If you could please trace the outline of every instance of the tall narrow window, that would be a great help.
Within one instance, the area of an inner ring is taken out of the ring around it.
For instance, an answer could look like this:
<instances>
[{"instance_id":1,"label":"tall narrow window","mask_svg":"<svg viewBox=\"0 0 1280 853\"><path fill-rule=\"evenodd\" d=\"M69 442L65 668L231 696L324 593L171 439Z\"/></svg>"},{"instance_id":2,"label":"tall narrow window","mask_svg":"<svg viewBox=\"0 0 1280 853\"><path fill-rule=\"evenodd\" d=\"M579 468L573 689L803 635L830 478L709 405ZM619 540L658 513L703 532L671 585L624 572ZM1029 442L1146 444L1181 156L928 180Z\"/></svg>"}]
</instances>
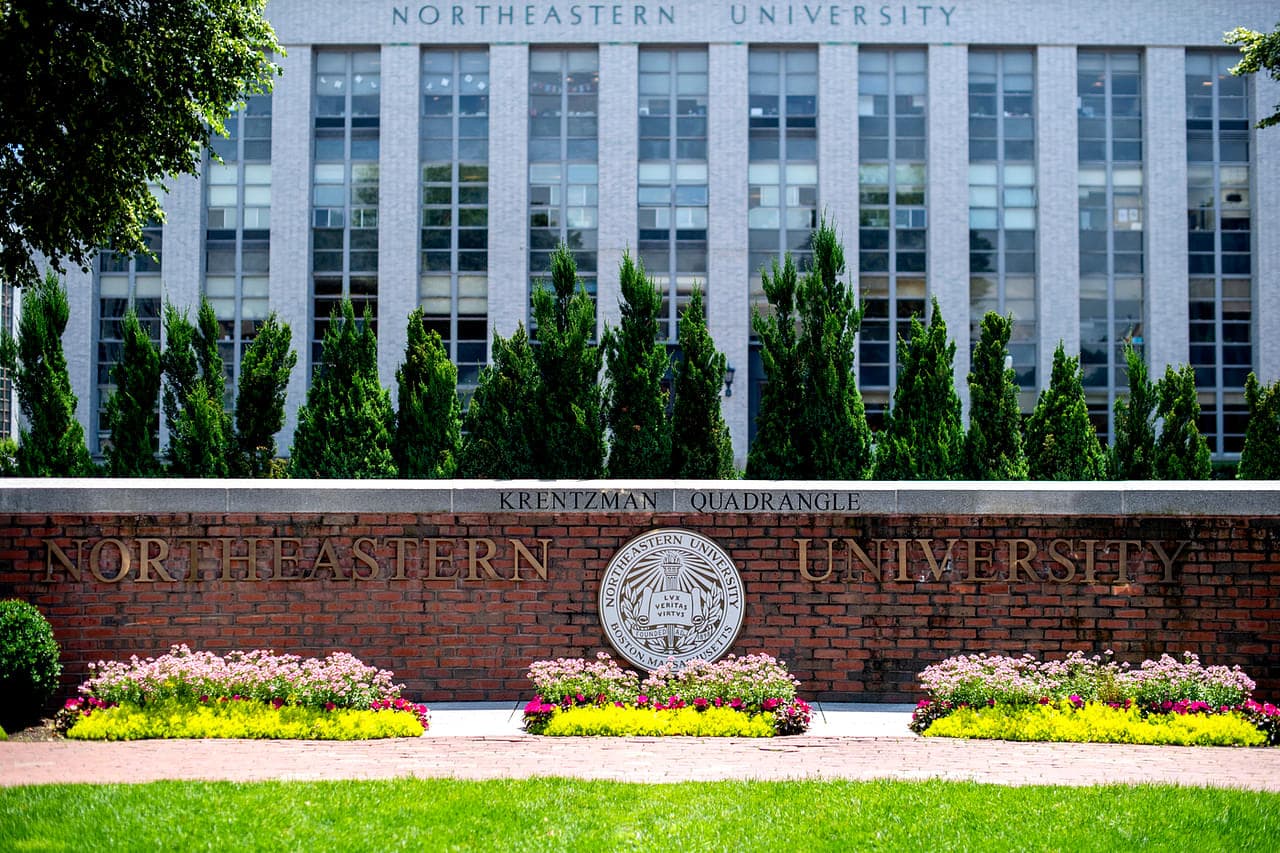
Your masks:
<instances>
[{"instance_id":1,"label":"tall narrow window","mask_svg":"<svg viewBox=\"0 0 1280 853\"><path fill-rule=\"evenodd\" d=\"M1033 403L1037 379L1036 196L1033 91L1033 55L1031 51L974 51L969 55L969 178L970 304L971 342L976 346L983 316L989 311L1015 316L1009 350L1027 408Z\"/></svg>"},{"instance_id":2,"label":"tall narrow window","mask_svg":"<svg viewBox=\"0 0 1280 853\"><path fill-rule=\"evenodd\" d=\"M638 249L644 268L661 294L666 341L676 343L678 314L689 300L694 282L707 282L708 177L707 140L708 57L705 49L641 49L639 61Z\"/></svg>"},{"instance_id":3,"label":"tall narrow window","mask_svg":"<svg viewBox=\"0 0 1280 853\"><path fill-rule=\"evenodd\" d=\"M1233 77L1228 70L1238 61L1239 55L1188 52L1186 60L1188 187L1188 253L1190 304L1190 359L1195 371L1201 406L1201 427L1215 455L1238 454L1242 448L1248 412L1241 393L1253 361L1252 327L1253 311L1252 214L1250 188L1249 101L1249 77Z\"/></svg>"},{"instance_id":4,"label":"tall narrow window","mask_svg":"<svg viewBox=\"0 0 1280 853\"><path fill-rule=\"evenodd\" d=\"M866 311L859 339L860 382L870 424L879 427L895 388L898 368L895 340L909 337L911 316L926 316L926 271L927 213L925 205L926 179L926 53L920 50L859 51L858 105L859 119L859 290Z\"/></svg>"},{"instance_id":5,"label":"tall narrow window","mask_svg":"<svg viewBox=\"0 0 1280 853\"><path fill-rule=\"evenodd\" d=\"M596 50L538 50L529 53L529 270L532 284L550 281L550 258L558 243L565 242L575 257L578 275L594 302L596 292L598 231L598 55Z\"/></svg>"},{"instance_id":6,"label":"tall narrow window","mask_svg":"<svg viewBox=\"0 0 1280 853\"><path fill-rule=\"evenodd\" d=\"M439 333L457 369L460 392L468 398L486 361L488 330L488 232L489 62L486 50L429 50L423 54L421 136L422 192L420 304L424 307L427 327Z\"/></svg>"},{"instance_id":7,"label":"tall narrow window","mask_svg":"<svg viewBox=\"0 0 1280 853\"><path fill-rule=\"evenodd\" d=\"M1116 396L1127 388L1122 347L1128 342L1141 352L1145 347L1143 107L1141 58L1137 52L1079 52L1078 59L1078 153L1080 308L1080 355L1089 413L1101 437L1109 442L1113 437L1113 407Z\"/></svg>"},{"instance_id":8,"label":"tall narrow window","mask_svg":"<svg viewBox=\"0 0 1280 853\"><path fill-rule=\"evenodd\" d=\"M12 379L5 367L0 366L0 438L15 438L16 434L13 429L14 399L14 389ZM14 288L6 284L0 284L0 329L12 336L16 337L16 330L14 326Z\"/></svg>"},{"instance_id":9,"label":"tall narrow window","mask_svg":"<svg viewBox=\"0 0 1280 853\"><path fill-rule=\"evenodd\" d=\"M204 292L220 323L220 347L226 375L225 408L232 408L242 355L269 311L270 198L271 194L271 95L248 97L245 108L227 120L228 137L214 140L212 148L222 159L221 164L210 157L205 165L205 267Z\"/></svg>"},{"instance_id":10,"label":"tall narrow window","mask_svg":"<svg viewBox=\"0 0 1280 853\"><path fill-rule=\"evenodd\" d=\"M358 319L367 306L376 319L378 287L378 204L379 196L380 54L376 51L322 52L316 53L312 219L312 366L320 360L322 342L332 309L345 297L351 298Z\"/></svg>"},{"instance_id":11,"label":"tall narrow window","mask_svg":"<svg viewBox=\"0 0 1280 853\"><path fill-rule=\"evenodd\" d=\"M97 313L95 333L95 382L89 442L91 452L98 455L103 454L111 438L105 419L105 405L115 388L112 373L123 352L123 320L129 309L134 309L143 328L147 330L154 344L159 348L160 340L162 285L161 277L162 229L159 222L149 222L143 229L144 242L155 257L139 254L132 258L106 250L99 253L97 260ZM153 184L150 191L158 196L161 188Z\"/></svg>"}]
</instances>

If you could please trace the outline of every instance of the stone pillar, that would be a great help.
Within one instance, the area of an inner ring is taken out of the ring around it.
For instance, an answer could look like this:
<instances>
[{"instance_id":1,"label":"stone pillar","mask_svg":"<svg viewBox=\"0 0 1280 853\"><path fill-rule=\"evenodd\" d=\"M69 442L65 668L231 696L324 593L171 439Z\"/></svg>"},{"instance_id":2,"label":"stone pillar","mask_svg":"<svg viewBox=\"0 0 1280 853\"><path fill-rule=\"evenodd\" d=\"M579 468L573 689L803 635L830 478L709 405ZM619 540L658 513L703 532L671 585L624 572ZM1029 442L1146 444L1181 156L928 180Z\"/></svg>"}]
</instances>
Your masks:
<instances>
[{"instance_id":1,"label":"stone pillar","mask_svg":"<svg viewBox=\"0 0 1280 853\"><path fill-rule=\"evenodd\" d=\"M91 452L97 449L97 437L92 432L92 408L96 403L95 355L98 338L96 333L98 300L98 277L91 271L85 271L74 265L68 265L65 273L61 278L68 297L69 317L62 339L71 388L77 399L75 414L83 428L87 445Z\"/></svg>"},{"instance_id":2,"label":"stone pillar","mask_svg":"<svg viewBox=\"0 0 1280 853\"><path fill-rule=\"evenodd\" d=\"M930 295L936 298L956 349L954 366L955 386L965 412L968 407L968 376L970 357L968 202L968 106L967 88L968 50L966 45L931 45L928 50L928 92L927 125L928 152L926 193L928 216L928 287Z\"/></svg>"},{"instance_id":3,"label":"stone pillar","mask_svg":"<svg viewBox=\"0 0 1280 853\"><path fill-rule=\"evenodd\" d=\"M507 337L527 318L528 310L528 45L492 45L489 52L490 66L489 258L488 299L490 342L494 333Z\"/></svg>"},{"instance_id":4,"label":"stone pillar","mask_svg":"<svg viewBox=\"0 0 1280 853\"><path fill-rule=\"evenodd\" d=\"M1151 376L1162 377L1166 366L1186 364L1189 360L1189 289L1187 224L1186 215L1187 183L1185 56L1184 48L1151 48L1145 50L1144 101L1151 107L1144 112L1144 149L1146 197L1146 255L1144 340Z\"/></svg>"},{"instance_id":5,"label":"stone pillar","mask_svg":"<svg viewBox=\"0 0 1280 853\"><path fill-rule=\"evenodd\" d=\"M407 338L407 317L418 303L419 198L421 191L421 175L419 169L419 94L421 79L420 47L413 45L384 45L381 54L381 76L379 186L378 370L381 383L391 391L393 403L398 393L394 373L403 359Z\"/></svg>"},{"instance_id":6,"label":"stone pillar","mask_svg":"<svg viewBox=\"0 0 1280 853\"><path fill-rule=\"evenodd\" d=\"M305 403L311 368L310 340L311 336L310 280L311 104L313 56L309 45L288 45L288 56L276 57L284 72L276 79L272 96L272 169L270 275L269 281L271 308L291 330L291 344L298 357L288 385L285 426L277 437L278 453L289 455L299 408Z\"/></svg>"},{"instance_id":7,"label":"stone pillar","mask_svg":"<svg viewBox=\"0 0 1280 853\"><path fill-rule=\"evenodd\" d=\"M858 58L856 45L842 44L821 44L819 48L819 119L818 123L819 197L821 212L835 227L844 247L848 278L857 288L858 214L858 128L857 100Z\"/></svg>"},{"instance_id":8,"label":"stone pillar","mask_svg":"<svg viewBox=\"0 0 1280 853\"><path fill-rule=\"evenodd\" d=\"M1253 334L1256 349L1254 365L1260 382L1268 383L1280 379L1280 336L1275 333L1280 327L1280 126L1252 131L1252 159L1254 266L1255 296ZM1280 83L1263 74L1255 74L1249 79L1253 90L1252 116L1254 121L1271 114L1280 100Z\"/></svg>"},{"instance_id":9,"label":"stone pillar","mask_svg":"<svg viewBox=\"0 0 1280 853\"><path fill-rule=\"evenodd\" d=\"M168 180L169 192L161 200L165 215L163 228L161 268L163 303L174 307L195 322L203 292L203 253L204 247L203 184L201 178L187 175ZM159 417L159 447L168 447L170 439L165 418ZM162 319L161 326L161 346L167 346Z\"/></svg>"},{"instance_id":10,"label":"stone pillar","mask_svg":"<svg viewBox=\"0 0 1280 853\"><path fill-rule=\"evenodd\" d=\"M639 256L636 244L638 223L637 204L638 121L638 47L634 44L600 44L599 51L600 86L599 94L598 207L597 334L602 333L605 323L616 327L620 322L619 302L621 298L619 268L624 251L629 249L634 257Z\"/></svg>"},{"instance_id":11,"label":"stone pillar","mask_svg":"<svg viewBox=\"0 0 1280 853\"><path fill-rule=\"evenodd\" d=\"M748 48L742 44L713 44L709 46L709 103L708 107L709 187L708 271L708 328L718 349L725 353L728 365L736 371L730 396L722 396L722 411L731 434L736 466L745 466L749 438L750 308L748 299L750 279L755 272L748 269L747 233L748 109Z\"/></svg>"},{"instance_id":12,"label":"stone pillar","mask_svg":"<svg viewBox=\"0 0 1280 853\"><path fill-rule=\"evenodd\" d=\"M1049 386L1054 352L1061 340L1069 356L1079 353L1079 240L1077 126L1076 87L1077 51L1074 46L1040 46L1036 58L1036 132L1038 144L1036 173L1038 208L1037 233L1037 291L1039 344L1037 370L1038 384L1041 390Z\"/></svg>"}]
</instances>

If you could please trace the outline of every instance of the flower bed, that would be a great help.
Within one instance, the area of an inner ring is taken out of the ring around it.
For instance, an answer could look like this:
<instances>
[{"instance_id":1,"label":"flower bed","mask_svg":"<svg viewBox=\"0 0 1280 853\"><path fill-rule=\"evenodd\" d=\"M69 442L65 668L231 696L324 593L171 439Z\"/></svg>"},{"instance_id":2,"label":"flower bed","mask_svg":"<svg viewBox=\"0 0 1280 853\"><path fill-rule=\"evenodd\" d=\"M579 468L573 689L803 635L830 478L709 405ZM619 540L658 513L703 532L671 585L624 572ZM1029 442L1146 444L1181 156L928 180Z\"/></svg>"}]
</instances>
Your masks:
<instances>
[{"instance_id":1,"label":"flower bed","mask_svg":"<svg viewBox=\"0 0 1280 853\"><path fill-rule=\"evenodd\" d=\"M768 655L731 656L715 664L695 659L681 666L669 663L648 674L642 682L635 672L623 669L603 651L594 659L562 659L532 663L528 675L538 694L524 709L524 727L529 733L552 735L635 735L764 736L796 734L807 731L812 713L808 704L798 697L798 683L783 664Z\"/></svg>"},{"instance_id":2,"label":"flower bed","mask_svg":"<svg viewBox=\"0 0 1280 853\"><path fill-rule=\"evenodd\" d=\"M1145 660L1138 668L1113 660L1111 655L1088 657L1077 651L1064 660L1040 662L1028 654L1021 657L974 655L953 657L924 669L919 680L930 696L918 703L909 728L922 735L1020 740L1089 741L1199 745L1280 745L1280 709L1251 699L1255 684L1239 667L1205 666L1189 651L1181 661L1164 654L1159 660Z\"/></svg>"},{"instance_id":3,"label":"flower bed","mask_svg":"<svg viewBox=\"0 0 1280 853\"><path fill-rule=\"evenodd\" d=\"M348 653L334 653L323 659L278 655L268 650L232 651L224 657L179 645L162 657L90 664L94 673L79 689L82 697L69 700L58 716L57 727L71 738L122 739L165 737L238 737L335 739L412 736L421 734L430 726L427 706L410 702L400 695L404 685L394 684L392 672L369 667Z\"/></svg>"}]
</instances>

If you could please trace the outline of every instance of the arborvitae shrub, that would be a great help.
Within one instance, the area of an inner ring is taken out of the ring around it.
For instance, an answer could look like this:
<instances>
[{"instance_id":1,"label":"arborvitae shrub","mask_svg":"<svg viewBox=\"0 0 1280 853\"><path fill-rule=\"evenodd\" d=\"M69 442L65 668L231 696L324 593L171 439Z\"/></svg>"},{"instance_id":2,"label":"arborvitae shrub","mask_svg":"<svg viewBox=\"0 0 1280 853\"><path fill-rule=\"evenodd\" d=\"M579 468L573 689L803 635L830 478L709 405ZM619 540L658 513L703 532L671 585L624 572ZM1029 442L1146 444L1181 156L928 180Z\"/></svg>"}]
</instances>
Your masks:
<instances>
[{"instance_id":1,"label":"arborvitae shrub","mask_svg":"<svg viewBox=\"0 0 1280 853\"><path fill-rule=\"evenodd\" d=\"M450 360L438 332L426 329L423 310L419 307L409 315L405 360L397 371L398 405L393 452L400 478L450 478L456 470L458 449L461 439L461 407L457 392L457 370Z\"/></svg>"},{"instance_id":2,"label":"arborvitae shrub","mask_svg":"<svg viewBox=\"0 0 1280 853\"><path fill-rule=\"evenodd\" d=\"M987 312L982 321L980 337L974 352L968 380L970 395L970 423L964 442L964 477L974 480L1026 480L1028 475L1015 370L1005 367L1013 321L1012 316L1003 317L994 312Z\"/></svg>"},{"instance_id":3,"label":"arborvitae shrub","mask_svg":"<svg viewBox=\"0 0 1280 853\"><path fill-rule=\"evenodd\" d=\"M122 322L122 347L120 359L110 373L116 386L105 406L104 421L112 437L106 451L108 469L113 476L134 477L158 474L160 468L156 455L159 449L157 408L160 392L160 356L147 330L143 328L134 310L129 308Z\"/></svg>"},{"instance_id":4,"label":"arborvitae shrub","mask_svg":"<svg viewBox=\"0 0 1280 853\"><path fill-rule=\"evenodd\" d=\"M285 405L290 374L297 362L297 354L291 348L291 330L288 324L281 323L273 311L259 327L253 340L242 354L236 402L234 472L240 476L270 477L276 465L276 447L275 436L283 427L285 420Z\"/></svg>"},{"instance_id":5,"label":"arborvitae shrub","mask_svg":"<svg viewBox=\"0 0 1280 853\"><path fill-rule=\"evenodd\" d=\"M165 312L166 348L161 360L166 376L163 406L170 435L168 454L173 474L192 477L222 477L228 474L232 455L232 418L225 412L223 402L226 386L224 364L219 345L221 331L213 306L202 296L194 327L184 314L168 305ZM181 450L176 446L180 435L183 443Z\"/></svg>"},{"instance_id":6,"label":"arborvitae shrub","mask_svg":"<svg viewBox=\"0 0 1280 853\"><path fill-rule=\"evenodd\" d=\"M494 334L492 363L481 370L477 387L466 413L458 476L468 478L505 479L527 478L539 476L533 448L535 424L538 415L536 391L537 371L529 341L522 323L508 340Z\"/></svg>"},{"instance_id":7,"label":"arborvitae shrub","mask_svg":"<svg viewBox=\"0 0 1280 853\"><path fill-rule=\"evenodd\" d=\"M1101 480L1105 473L1105 457L1094 427L1089 418L1078 359L1067 356L1061 342L1054 355L1050 386L1041 393L1027 426L1027 453L1031 480Z\"/></svg>"},{"instance_id":8,"label":"arborvitae shrub","mask_svg":"<svg viewBox=\"0 0 1280 853\"><path fill-rule=\"evenodd\" d=\"M62 670L59 647L49 622L36 607L24 601L11 599L0 601L0 726L11 731L37 719L41 710L57 688Z\"/></svg>"},{"instance_id":9,"label":"arborvitae shrub","mask_svg":"<svg viewBox=\"0 0 1280 853\"><path fill-rule=\"evenodd\" d=\"M727 479L735 476L731 435L721 412L720 395L725 379L726 357L716 350L707 328L702 292L695 286L690 302L680 320L679 337L681 356L674 364L674 392L672 476L684 479Z\"/></svg>"},{"instance_id":10,"label":"arborvitae shrub","mask_svg":"<svg viewBox=\"0 0 1280 853\"><path fill-rule=\"evenodd\" d=\"M1126 361L1129 387L1129 396L1115 400L1115 439L1108 451L1108 467L1111 478L1115 480L1149 480L1155 478L1154 462L1155 450L1155 423L1158 400L1155 384L1150 381L1145 360L1130 344L1126 343L1124 353Z\"/></svg>"},{"instance_id":11,"label":"arborvitae shrub","mask_svg":"<svg viewBox=\"0 0 1280 853\"><path fill-rule=\"evenodd\" d=\"M1245 397L1249 412L1249 417L1237 475L1238 479L1280 479L1280 379L1265 386L1259 382L1255 374L1251 372L1246 379Z\"/></svg>"},{"instance_id":12,"label":"arborvitae shrub","mask_svg":"<svg viewBox=\"0 0 1280 853\"><path fill-rule=\"evenodd\" d=\"M1155 446L1154 471L1155 477L1165 480L1204 480L1210 478L1212 470L1208 446L1198 427L1200 408L1196 391L1194 369L1188 364L1180 368L1168 367L1157 388L1159 403L1157 414L1161 421L1161 430Z\"/></svg>"},{"instance_id":13,"label":"arborvitae shrub","mask_svg":"<svg viewBox=\"0 0 1280 853\"><path fill-rule=\"evenodd\" d=\"M766 381L762 390L756 422L756 434L749 450L746 473L749 478L771 480L802 479L806 461L800 447L803 376L797 336L796 295L799 277L789 252L780 266L774 259L771 271L761 271L763 289L772 311L766 315L753 308L752 325L760 341L760 351Z\"/></svg>"}]
</instances>

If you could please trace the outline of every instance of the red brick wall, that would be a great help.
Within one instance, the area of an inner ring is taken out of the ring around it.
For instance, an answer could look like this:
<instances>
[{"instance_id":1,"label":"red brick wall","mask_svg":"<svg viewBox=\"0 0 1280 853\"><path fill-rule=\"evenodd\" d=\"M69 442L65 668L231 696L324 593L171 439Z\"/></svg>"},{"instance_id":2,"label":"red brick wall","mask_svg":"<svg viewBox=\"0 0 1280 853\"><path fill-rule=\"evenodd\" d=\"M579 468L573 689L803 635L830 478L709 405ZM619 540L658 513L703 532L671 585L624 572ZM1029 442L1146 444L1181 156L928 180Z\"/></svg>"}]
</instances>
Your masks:
<instances>
[{"instance_id":1,"label":"red brick wall","mask_svg":"<svg viewBox=\"0 0 1280 853\"><path fill-rule=\"evenodd\" d=\"M312 657L343 649L407 682L409 695L420 700L516 700L528 694L525 669L532 660L608 651L597 613L598 583L607 563L626 541L655 527L683 527L716 540L734 559L747 589L746 615L735 653L768 652L788 662L809 697L836 700L909 701L919 697L915 679L923 667L950 655L983 651L1055 657L1076 649L1092 654L1108 649L1130 661L1190 650L1209 663L1240 664L1258 683L1258 696L1280 699L1280 519L821 515L624 513L604 514L298 514L0 515L0 595L33 601L48 616L64 652L64 699L86 677L90 660L159 655L176 643L217 651L266 647ZM256 537L260 574L297 577L321 563L310 580L250 579L243 549ZM846 539L854 542L875 562L875 540L882 540L878 578L855 554L850 572ZM423 546L396 545L398 539L446 540L433 572ZM211 540L196 546L198 580L190 580L189 538ZM1167 569L1150 542L1172 555L1180 542L1191 542ZM471 574L469 548L485 557L492 539L497 552ZM797 540L808 540L805 570L815 581L802 576ZM46 542L51 540L81 574L79 581ZM128 571L120 580L119 546L130 551ZM1027 561L1009 579L1010 552ZM528 558L541 559L546 539L545 580ZM1094 552L1093 583L1085 579L1087 551ZM232 561L224 567L222 539L230 540ZM837 562L828 578L827 538ZM970 580L969 548L977 555L975 580ZM920 541L932 539L933 567ZM1122 583L1119 556L1124 541L1127 556ZM526 554L514 553L512 538L527 546ZM510 580L517 558L521 581ZM286 559L274 566L277 546ZM141 566L142 546L152 561Z\"/></svg>"}]
</instances>

